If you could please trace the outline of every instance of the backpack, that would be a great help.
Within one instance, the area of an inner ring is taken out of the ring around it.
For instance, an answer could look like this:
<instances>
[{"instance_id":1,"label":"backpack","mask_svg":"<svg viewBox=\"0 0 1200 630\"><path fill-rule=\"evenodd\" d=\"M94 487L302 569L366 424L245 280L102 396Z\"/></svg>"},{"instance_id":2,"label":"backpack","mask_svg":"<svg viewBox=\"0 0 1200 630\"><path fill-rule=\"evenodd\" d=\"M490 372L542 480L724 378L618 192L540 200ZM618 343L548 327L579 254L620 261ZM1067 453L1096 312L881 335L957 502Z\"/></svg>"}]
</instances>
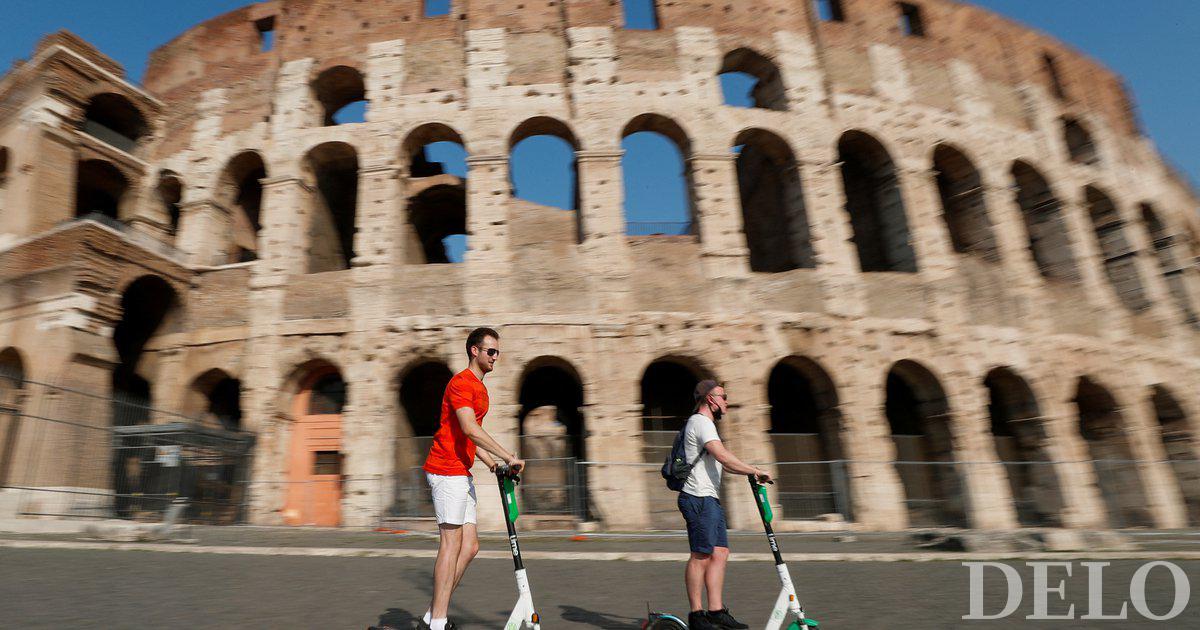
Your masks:
<instances>
[{"instance_id":1,"label":"backpack","mask_svg":"<svg viewBox=\"0 0 1200 630\"><path fill-rule=\"evenodd\" d=\"M685 458L684 439L686 426L676 434L671 450L664 463L660 472L670 490L677 492L682 490L693 469L703 456L706 448L701 447L699 454L694 461L689 463Z\"/></svg>"}]
</instances>

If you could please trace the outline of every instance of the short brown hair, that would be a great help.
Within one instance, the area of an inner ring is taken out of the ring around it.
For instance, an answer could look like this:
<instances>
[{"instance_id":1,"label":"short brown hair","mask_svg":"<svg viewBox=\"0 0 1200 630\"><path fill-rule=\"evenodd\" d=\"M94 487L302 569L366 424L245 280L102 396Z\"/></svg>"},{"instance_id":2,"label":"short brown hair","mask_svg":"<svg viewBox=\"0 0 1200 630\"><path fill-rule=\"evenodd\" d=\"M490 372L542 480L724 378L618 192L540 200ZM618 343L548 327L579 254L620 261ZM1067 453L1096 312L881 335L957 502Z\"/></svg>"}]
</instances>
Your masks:
<instances>
[{"instance_id":1,"label":"short brown hair","mask_svg":"<svg viewBox=\"0 0 1200 630\"><path fill-rule=\"evenodd\" d=\"M475 329L468 335L465 346L468 358L471 358L471 348L476 346L483 342L484 338L491 337L499 341L500 336L494 329L486 327L481 327Z\"/></svg>"}]
</instances>

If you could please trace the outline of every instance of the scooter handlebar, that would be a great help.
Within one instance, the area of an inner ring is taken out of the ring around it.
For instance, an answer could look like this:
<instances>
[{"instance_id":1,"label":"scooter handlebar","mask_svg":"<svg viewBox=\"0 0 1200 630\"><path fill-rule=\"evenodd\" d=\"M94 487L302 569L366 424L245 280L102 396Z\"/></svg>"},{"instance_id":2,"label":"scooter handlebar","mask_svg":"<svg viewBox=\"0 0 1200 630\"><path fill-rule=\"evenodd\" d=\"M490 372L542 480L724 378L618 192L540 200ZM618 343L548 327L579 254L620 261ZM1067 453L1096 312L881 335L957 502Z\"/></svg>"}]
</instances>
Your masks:
<instances>
[{"instance_id":1,"label":"scooter handlebar","mask_svg":"<svg viewBox=\"0 0 1200 630\"><path fill-rule=\"evenodd\" d=\"M747 477L751 485L755 487L762 485L755 474L748 474ZM774 484L774 480L768 479L765 484L771 485Z\"/></svg>"},{"instance_id":2,"label":"scooter handlebar","mask_svg":"<svg viewBox=\"0 0 1200 630\"><path fill-rule=\"evenodd\" d=\"M513 471L511 467L506 464L498 464L494 470L494 472L498 479L503 479L507 478L512 479L514 483L519 483L520 479L519 472Z\"/></svg>"}]
</instances>

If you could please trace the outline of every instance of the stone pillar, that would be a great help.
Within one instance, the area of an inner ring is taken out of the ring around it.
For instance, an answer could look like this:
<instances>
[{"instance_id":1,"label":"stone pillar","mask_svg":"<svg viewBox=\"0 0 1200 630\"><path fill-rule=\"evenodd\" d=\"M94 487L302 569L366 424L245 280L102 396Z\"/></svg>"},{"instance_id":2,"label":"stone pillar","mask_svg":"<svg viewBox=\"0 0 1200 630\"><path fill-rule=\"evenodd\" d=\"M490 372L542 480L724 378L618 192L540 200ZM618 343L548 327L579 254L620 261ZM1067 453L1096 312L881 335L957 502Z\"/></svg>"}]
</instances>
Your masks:
<instances>
[{"instance_id":1,"label":"stone pillar","mask_svg":"<svg viewBox=\"0 0 1200 630\"><path fill-rule=\"evenodd\" d=\"M1129 388L1123 388L1120 400L1136 401L1121 408L1126 436L1134 459L1139 461L1138 473L1146 499L1147 508L1157 528L1169 529L1187 527L1187 512L1179 486L1176 482L1161 439L1160 427L1152 405L1146 398L1146 391L1133 391Z\"/></svg>"},{"instance_id":2,"label":"stone pillar","mask_svg":"<svg viewBox=\"0 0 1200 630\"><path fill-rule=\"evenodd\" d=\"M468 313L476 316L510 311L513 300L510 279L511 253L509 245L508 205L509 193L508 160L506 155L481 155L468 157L467 198L467 217L468 247L465 257L465 301Z\"/></svg>"},{"instance_id":3,"label":"stone pillar","mask_svg":"<svg viewBox=\"0 0 1200 630\"><path fill-rule=\"evenodd\" d=\"M393 264L397 259L395 250L402 245L399 235L399 223L405 219L404 212L397 212L396 201L399 197L400 182L399 171L396 165L388 163L367 164L359 169L358 188L357 229L354 246L356 255L352 263L355 267Z\"/></svg>"},{"instance_id":4,"label":"stone pillar","mask_svg":"<svg viewBox=\"0 0 1200 630\"><path fill-rule=\"evenodd\" d=\"M625 221L622 205L622 188L623 176L621 166L622 150L576 151L580 205L578 210L582 228L581 252L589 273L594 303L592 308L609 312L628 311L632 302L628 278L632 271L631 256L625 234Z\"/></svg>"},{"instance_id":5,"label":"stone pillar","mask_svg":"<svg viewBox=\"0 0 1200 630\"><path fill-rule=\"evenodd\" d=\"M693 211L700 242L702 262L707 276L710 280L725 281L743 279L749 274L749 253L742 228L737 179L735 156L731 153L695 154L690 157L690 175L694 205ZM729 300L724 303L736 303L740 309L741 300Z\"/></svg>"},{"instance_id":6,"label":"stone pillar","mask_svg":"<svg viewBox=\"0 0 1200 630\"><path fill-rule=\"evenodd\" d=\"M894 466L895 453L885 412L881 373L872 372L871 366L847 366L840 395L842 402L838 407L843 423L840 437L846 463L846 472L850 485L851 508L853 520L869 530L905 530L909 524L904 488Z\"/></svg>"},{"instance_id":7,"label":"stone pillar","mask_svg":"<svg viewBox=\"0 0 1200 630\"><path fill-rule=\"evenodd\" d=\"M309 243L310 199L315 190L298 176L284 175L266 178L261 181L263 188L262 206L260 212L262 227L260 235L259 258L263 261L265 273L285 276L305 273Z\"/></svg>"},{"instance_id":8,"label":"stone pillar","mask_svg":"<svg viewBox=\"0 0 1200 630\"><path fill-rule=\"evenodd\" d=\"M230 211L210 198L181 204L181 217L176 241L177 247L185 253L190 264L197 265L221 265L230 261Z\"/></svg>"},{"instance_id":9,"label":"stone pillar","mask_svg":"<svg viewBox=\"0 0 1200 630\"><path fill-rule=\"evenodd\" d=\"M1087 208L1075 197L1062 198L1062 214L1076 258L1082 285L1100 320L1100 336L1111 341L1118 341L1127 337L1130 329L1129 312L1117 298L1115 290L1105 274L1103 256L1099 249Z\"/></svg>"},{"instance_id":10,"label":"stone pillar","mask_svg":"<svg viewBox=\"0 0 1200 630\"><path fill-rule=\"evenodd\" d=\"M1021 210L1011 189L989 183L989 176L981 171L982 195L991 220L998 250L1008 283L1008 290L1017 297L1022 322L1028 330L1042 334L1050 334L1051 324L1045 313L1045 309L1040 307L1048 298L1044 290L1044 282L1029 247L1029 237Z\"/></svg>"},{"instance_id":11,"label":"stone pillar","mask_svg":"<svg viewBox=\"0 0 1200 630\"><path fill-rule=\"evenodd\" d=\"M1053 392L1038 401L1043 414L1042 421L1046 431L1045 449L1050 460L1057 462L1054 466L1063 502L1062 525L1069 528L1094 529L1107 527L1107 509L1100 495L1095 468L1090 462L1091 454L1080 432L1078 410L1073 402L1075 381L1055 374L1046 380L1043 391ZM1037 391L1036 384L1030 385Z\"/></svg>"},{"instance_id":12,"label":"stone pillar","mask_svg":"<svg viewBox=\"0 0 1200 630\"><path fill-rule=\"evenodd\" d=\"M799 162L806 207L810 223L812 244L817 264L817 271L823 294L825 309L830 313L847 316L861 316L865 311L866 296L861 280L857 255L851 239L853 235L849 219L845 211L845 198L840 171L841 163L834 161L806 161Z\"/></svg>"},{"instance_id":13,"label":"stone pillar","mask_svg":"<svg viewBox=\"0 0 1200 630\"><path fill-rule=\"evenodd\" d=\"M981 381L945 383L953 408L950 424L955 450L954 461L969 463L959 465L966 496L967 519L971 527L978 529L1014 529L1018 527L1018 520L1006 471L1003 464L999 463L990 428L990 419L987 414L989 393Z\"/></svg>"},{"instance_id":14,"label":"stone pillar","mask_svg":"<svg viewBox=\"0 0 1200 630\"><path fill-rule=\"evenodd\" d=\"M658 474L652 465L643 464L640 405L607 403L589 406L588 411L588 425L585 448L589 462L586 473L591 511L607 530L637 530L646 528L649 523L648 515L654 501L659 501L667 490L663 484L661 492L650 492L649 485ZM653 505L654 509L661 509L662 505Z\"/></svg>"},{"instance_id":15,"label":"stone pillar","mask_svg":"<svg viewBox=\"0 0 1200 630\"><path fill-rule=\"evenodd\" d=\"M966 324L965 290L964 282L957 270L958 259L949 240L941 201L932 173L928 168L912 163L899 170L900 185L909 227L910 241L916 255L920 278L925 286L933 288L928 293L933 299L929 315L939 326L953 328Z\"/></svg>"},{"instance_id":16,"label":"stone pillar","mask_svg":"<svg viewBox=\"0 0 1200 630\"><path fill-rule=\"evenodd\" d=\"M386 400L391 396L390 374L364 354L358 354L353 361L344 366L344 377L349 384L347 400L341 415L342 433L343 473L346 477L342 495L342 525L353 527L373 527L378 525L382 516L391 503L395 459L393 455L394 439L394 417L386 411L391 408ZM355 333L364 337L354 346L363 347L368 343L367 333Z\"/></svg>"}]
</instances>

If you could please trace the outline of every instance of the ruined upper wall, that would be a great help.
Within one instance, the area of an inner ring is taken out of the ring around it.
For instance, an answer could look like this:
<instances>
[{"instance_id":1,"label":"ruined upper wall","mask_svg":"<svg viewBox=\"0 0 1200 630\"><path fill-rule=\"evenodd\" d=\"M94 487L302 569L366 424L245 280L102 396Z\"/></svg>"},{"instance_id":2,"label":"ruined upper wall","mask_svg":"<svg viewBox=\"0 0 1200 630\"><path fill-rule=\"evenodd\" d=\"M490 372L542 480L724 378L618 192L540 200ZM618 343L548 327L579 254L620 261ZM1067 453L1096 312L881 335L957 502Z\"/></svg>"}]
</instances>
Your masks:
<instances>
[{"instance_id":1,"label":"ruined upper wall","mask_svg":"<svg viewBox=\"0 0 1200 630\"><path fill-rule=\"evenodd\" d=\"M620 3L607 0L546 0L522 4L509 0L455 0L449 16L423 17L422 0L383 0L349 3L336 0L274 0L241 8L198 25L154 52L144 81L148 89L171 104L167 134L191 122L199 93L224 87L229 108L224 124L228 131L243 128L271 114L271 86L280 63L295 59L314 57L316 70L340 64L363 67L371 43L403 39L407 50L405 93L459 90L466 82L467 30L502 28L509 33L508 45L519 52L508 77L510 86L563 81L569 74L567 29L575 27L613 27L621 81L669 80L678 76L680 54L673 31L687 27L711 28L725 51L745 46L771 57L778 48L779 33L799 33L813 41L819 52L825 79L836 91L871 94L877 85L867 56L873 43L899 48L911 70L918 102L953 109L951 61L965 62L977 71L1000 119L1019 126L1026 121L1017 88L1024 84L1051 85L1044 59L1053 56L1064 91L1063 111L1096 114L1126 136L1140 133L1129 94L1118 75L1053 38L982 9L950 0L912 0L921 7L927 36L914 38L901 33L897 4L891 0L843 0L845 22L820 22L809 0L767 0L719 3L691 0L658 3L658 31L624 30ZM261 53L258 24L274 17L275 49Z\"/></svg>"}]
</instances>

